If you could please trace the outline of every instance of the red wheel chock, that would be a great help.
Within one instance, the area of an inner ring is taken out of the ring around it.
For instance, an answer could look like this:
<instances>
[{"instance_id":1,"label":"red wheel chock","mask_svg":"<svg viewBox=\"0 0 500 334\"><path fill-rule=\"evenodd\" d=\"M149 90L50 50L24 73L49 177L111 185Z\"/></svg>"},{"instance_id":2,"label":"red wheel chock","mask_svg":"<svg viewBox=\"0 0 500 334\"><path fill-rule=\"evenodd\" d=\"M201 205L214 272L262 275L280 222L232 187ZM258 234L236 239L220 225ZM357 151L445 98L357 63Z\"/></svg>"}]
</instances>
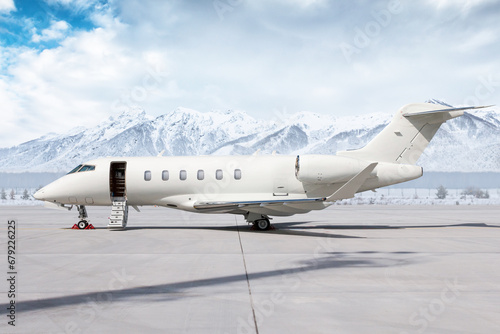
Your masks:
<instances>
[{"instance_id":1,"label":"red wheel chock","mask_svg":"<svg viewBox=\"0 0 500 334\"><path fill-rule=\"evenodd\" d=\"M95 228L92 224L88 224L86 228L84 229L86 230L91 229L95 229ZM78 224L74 224L72 228L70 229L78 229L80 228L76 225Z\"/></svg>"}]
</instances>

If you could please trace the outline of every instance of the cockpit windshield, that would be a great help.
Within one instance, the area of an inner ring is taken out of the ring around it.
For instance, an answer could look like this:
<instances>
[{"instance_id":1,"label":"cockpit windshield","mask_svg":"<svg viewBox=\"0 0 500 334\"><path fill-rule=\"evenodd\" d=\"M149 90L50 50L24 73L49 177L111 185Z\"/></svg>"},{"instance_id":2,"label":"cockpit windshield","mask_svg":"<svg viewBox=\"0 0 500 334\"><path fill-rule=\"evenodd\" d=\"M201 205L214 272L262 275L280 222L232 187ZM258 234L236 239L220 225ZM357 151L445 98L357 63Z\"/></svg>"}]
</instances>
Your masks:
<instances>
[{"instance_id":1,"label":"cockpit windshield","mask_svg":"<svg viewBox=\"0 0 500 334\"><path fill-rule=\"evenodd\" d=\"M91 165L85 165L79 170L78 171L78 172L93 171L95 170L95 166Z\"/></svg>"},{"instance_id":2,"label":"cockpit windshield","mask_svg":"<svg viewBox=\"0 0 500 334\"><path fill-rule=\"evenodd\" d=\"M71 170L68 174L70 174L78 172L93 171L95 170L95 166L93 165L78 165L78 166Z\"/></svg>"},{"instance_id":3,"label":"cockpit windshield","mask_svg":"<svg viewBox=\"0 0 500 334\"><path fill-rule=\"evenodd\" d=\"M83 165L79 165L73 169L68 173L66 174L71 174L77 172L82 166Z\"/></svg>"}]
</instances>

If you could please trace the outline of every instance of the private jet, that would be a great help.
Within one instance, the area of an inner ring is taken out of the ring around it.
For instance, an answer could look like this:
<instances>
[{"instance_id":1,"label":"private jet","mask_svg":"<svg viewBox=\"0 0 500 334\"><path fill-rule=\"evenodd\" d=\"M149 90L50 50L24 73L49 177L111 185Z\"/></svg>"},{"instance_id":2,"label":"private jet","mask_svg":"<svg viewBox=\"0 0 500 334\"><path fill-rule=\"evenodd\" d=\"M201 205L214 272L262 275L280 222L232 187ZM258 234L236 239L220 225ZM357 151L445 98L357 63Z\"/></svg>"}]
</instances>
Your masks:
<instances>
[{"instance_id":1,"label":"private jet","mask_svg":"<svg viewBox=\"0 0 500 334\"><path fill-rule=\"evenodd\" d=\"M108 224L108 228L126 228L129 206L138 211L140 206L158 206L200 213L227 213L241 215L258 230L271 229L270 216L288 216L326 208L336 201L354 197L356 193L413 180L423 175L423 168L415 164L443 122L463 115L465 110L489 107L444 108L440 105L425 103L412 103L401 108L386 127L363 148L339 152L335 155L261 155L237 156L111 157L101 158L80 164L64 176L36 192L34 197L45 202L48 207L68 209L77 208L79 216L78 228L85 229L89 224L86 206L111 206L111 213Z\"/></svg>"}]
</instances>

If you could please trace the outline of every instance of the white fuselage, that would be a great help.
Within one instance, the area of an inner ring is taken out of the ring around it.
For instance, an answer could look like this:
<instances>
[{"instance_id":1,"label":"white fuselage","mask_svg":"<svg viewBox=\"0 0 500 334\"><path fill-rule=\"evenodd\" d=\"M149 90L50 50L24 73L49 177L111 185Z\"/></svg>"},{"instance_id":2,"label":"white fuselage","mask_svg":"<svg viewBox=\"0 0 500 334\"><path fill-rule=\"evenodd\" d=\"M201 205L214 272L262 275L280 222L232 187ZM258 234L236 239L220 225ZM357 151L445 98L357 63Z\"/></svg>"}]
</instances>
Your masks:
<instances>
[{"instance_id":1,"label":"white fuselage","mask_svg":"<svg viewBox=\"0 0 500 334\"><path fill-rule=\"evenodd\" d=\"M269 155L253 155L249 156L143 157L103 158L87 162L84 166L92 166L94 170L77 172L68 174L40 190L36 197L56 204L111 206L113 194L111 164L126 163L124 173L126 202L132 206L155 205L175 208L196 212L195 204L202 202L266 201L281 200L285 201L329 196L360 171L367 163L361 160L343 157L306 155L300 157L302 165L313 171L297 171L297 156ZM403 174L402 169L405 165L387 163L378 166L359 191L371 189L415 178L421 176L421 168L416 166L406 166L412 170ZM263 214L274 215L287 215L325 208L328 203L309 203L275 207L264 207L252 210ZM301 182L301 172L306 181ZM333 176L327 177L328 169Z\"/></svg>"}]
</instances>

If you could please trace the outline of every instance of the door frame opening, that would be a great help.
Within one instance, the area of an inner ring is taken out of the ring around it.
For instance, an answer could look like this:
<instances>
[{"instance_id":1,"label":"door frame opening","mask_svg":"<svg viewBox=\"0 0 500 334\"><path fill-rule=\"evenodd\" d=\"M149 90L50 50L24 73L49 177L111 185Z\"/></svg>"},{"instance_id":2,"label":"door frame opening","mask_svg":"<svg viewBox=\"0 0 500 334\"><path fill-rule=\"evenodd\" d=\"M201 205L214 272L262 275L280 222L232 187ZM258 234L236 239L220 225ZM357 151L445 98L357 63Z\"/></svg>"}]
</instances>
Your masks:
<instances>
[{"instance_id":1,"label":"door frame opening","mask_svg":"<svg viewBox=\"0 0 500 334\"><path fill-rule=\"evenodd\" d=\"M110 198L126 198L126 168L127 162L123 161L114 161L110 163L110 173L109 178Z\"/></svg>"}]
</instances>

